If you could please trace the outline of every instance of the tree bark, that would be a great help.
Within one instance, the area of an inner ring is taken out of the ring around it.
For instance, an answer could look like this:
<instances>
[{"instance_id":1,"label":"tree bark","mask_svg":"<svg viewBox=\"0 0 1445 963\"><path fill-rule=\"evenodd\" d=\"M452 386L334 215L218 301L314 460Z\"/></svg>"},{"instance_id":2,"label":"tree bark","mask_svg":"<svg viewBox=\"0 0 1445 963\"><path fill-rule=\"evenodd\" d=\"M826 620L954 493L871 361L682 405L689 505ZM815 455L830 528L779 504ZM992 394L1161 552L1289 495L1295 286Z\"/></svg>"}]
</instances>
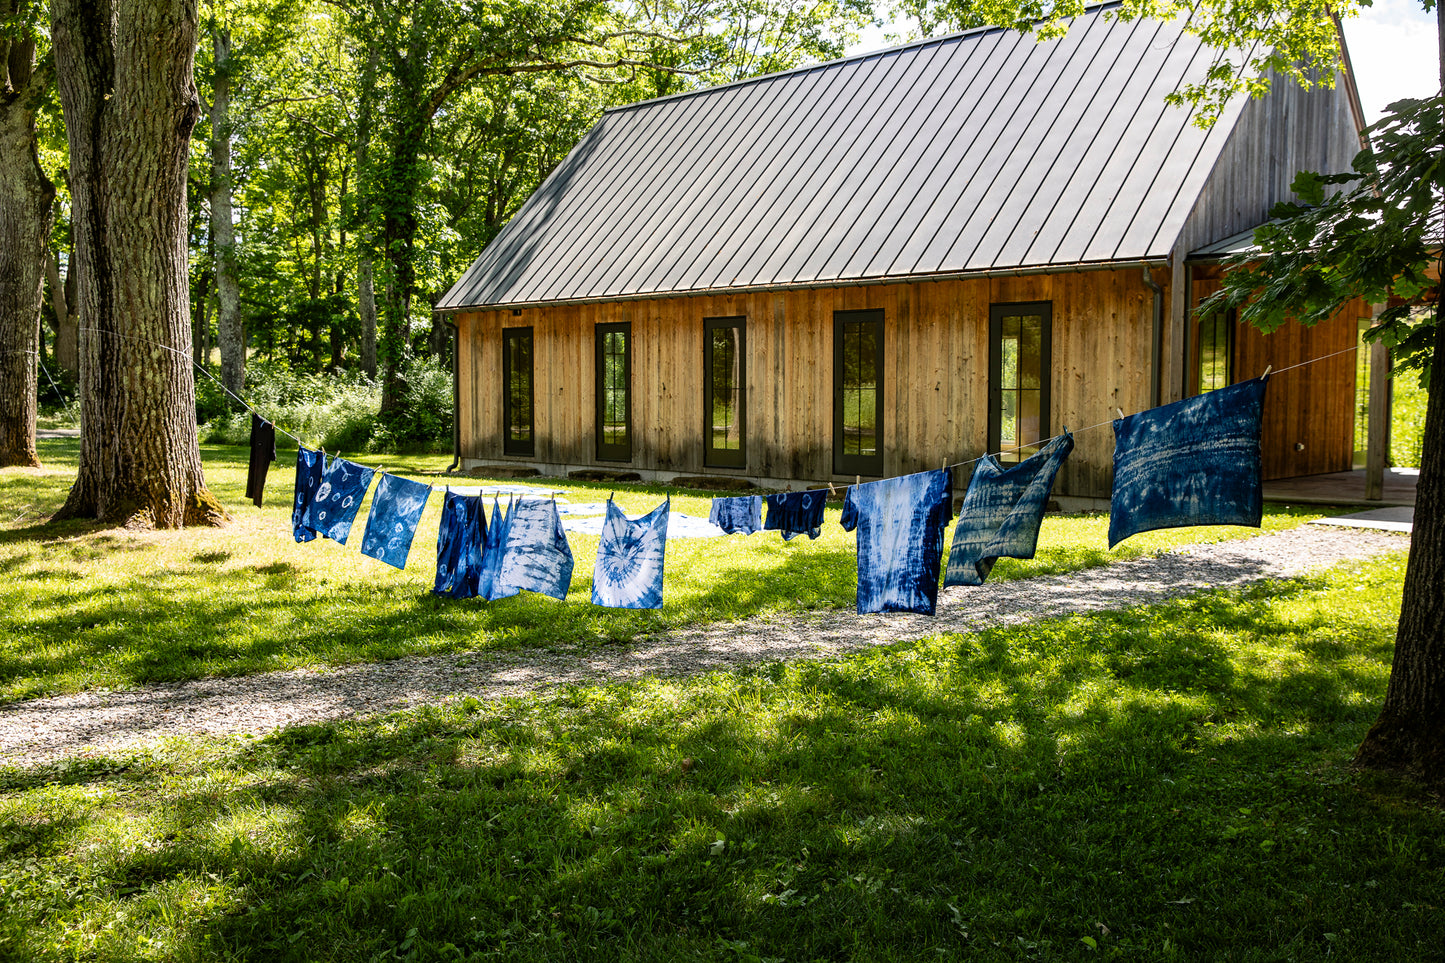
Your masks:
<instances>
[{"instance_id":1,"label":"tree bark","mask_svg":"<svg viewBox=\"0 0 1445 963\"><path fill-rule=\"evenodd\" d=\"M217 339L221 355L221 380L223 385L238 396L242 395L245 383L246 341L240 302L233 216L232 126L229 115L229 102L231 91L231 38L229 30L217 27L213 39L215 73L211 106L211 138L212 172L210 207L210 226L215 252L214 268L217 294Z\"/></svg>"},{"instance_id":2,"label":"tree bark","mask_svg":"<svg viewBox=\"0 0 1445 963\"><path fill-rule=\"evenodd\" d=\"M50 288L52 303L56 319L54 347L54 357L58 366L73 377L78 376L77 322L69 307L69 289L68 280L62 280L59 271L59 254L52 254L47 260L47 282Z\"/></svg>"},{"instance_id":3,"label":"tree bark","mask_svg":"<svg viewBox=\"0 0 1445 963\"><path fill-rule=\"evenodd\" d=\"M222 523L226 513L205 486L197 439L189 318L186 179L189 139L201 110L192 72L199 27L196 0L51 0L52 34L69 147L77 288L74 306L80 322L82 435L77 479L57 518L76 517L161 528Z\"/></svg>"},{"instance_id":4,"label":"tree bark","mask_svg":"<svg viewBox=\"0 0 1445 963\"><path fill-rule=\"evenodd\" d=\"M373 231L370 225L370 209L375 179L368 165L376 96L375 87L379 58L378 40L374 38L362 75L357 130L357 162L358 192L362 201L362 217L358 229L359 262L358 267L358 312L361 328L360 351L361 365L367 376L375 379L378 367L377 332L377 314L374 283L374 266L371 252Z\"/></svg>"},{"instance_id":5,"label":"tree bark","mask_svg":"<svg viewBox=\"0 0 1445 963\"><path fill-rule=\"evenodd\" d=\"M37 409L37 362L45 267L55 190L38 163L35 115L45 82L34 75L35 40L0 40L0 466L39 466L35 440ZM15 15L13 0L0 0L0 19Z\"/></svg>"}]
</instances>

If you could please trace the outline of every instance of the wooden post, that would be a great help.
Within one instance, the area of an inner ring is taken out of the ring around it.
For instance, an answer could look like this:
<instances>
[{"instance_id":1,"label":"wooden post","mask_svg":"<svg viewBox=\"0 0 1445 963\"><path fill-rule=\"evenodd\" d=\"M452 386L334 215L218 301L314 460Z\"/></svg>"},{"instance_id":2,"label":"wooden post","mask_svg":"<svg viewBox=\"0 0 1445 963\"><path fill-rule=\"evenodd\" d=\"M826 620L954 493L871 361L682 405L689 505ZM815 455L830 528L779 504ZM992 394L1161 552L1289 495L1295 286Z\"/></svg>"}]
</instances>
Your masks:
<instances>
[{"instance_id":1,"label":"wooden post","mask_svg":"<svg viewBox=\"0 0 1445 963\"><path fill-rule=\"evenodd\" d=\"M1379 501L1383 499L1384 473L1389 447L1391 381L1389 372L1390 362L1388 348L1379 342L1370 345L1370 370L1366 472L1366 501ZM1385 305L1374 305L1374 316L1378 317Z\"/></svg>"}]
</instances>

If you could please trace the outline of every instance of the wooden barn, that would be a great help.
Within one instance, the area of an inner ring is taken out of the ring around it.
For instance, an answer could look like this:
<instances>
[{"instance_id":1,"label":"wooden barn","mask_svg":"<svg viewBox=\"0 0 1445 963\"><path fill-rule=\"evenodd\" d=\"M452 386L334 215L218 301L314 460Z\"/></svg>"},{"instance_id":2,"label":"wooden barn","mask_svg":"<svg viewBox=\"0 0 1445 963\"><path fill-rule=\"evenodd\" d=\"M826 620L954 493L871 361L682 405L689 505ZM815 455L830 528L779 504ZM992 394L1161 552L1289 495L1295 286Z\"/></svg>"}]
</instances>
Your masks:
<instances>
[{"instance_id":1,"label":"wooden barn","mask_svg":"<svg viewBox=\"0 0 1445 963\"><path fill-rule=\"evenodd\" d=\"M1171 23L1114 20L1107 4L1086 11L1063 39L1044 42L1007 30L987 28L612 110L586 135L437 306L453 315L458 333L459 453L464 466L534 467L549 475L582 470L635 471L648 480L714 474L779 487L896 475L1012 449L1014 459L1066 426L1076 432L1077 449L1058 478L1056 494L1081 506L1110 495L1113 438L1109 419L1335 352L1347 353L1272 378L1266 405L1266 478L1349 470L1354 456L1356 357L1363 304L1312 330L1293 326L1266 337L1226 316L1198 318L1193 308L1219 286L1221 256L1247 241L1300 169L1343 171L1361 145L1362 118L1351 77L1310 93L1281 81L1262 99L1234 101L1207 132L1164 97L1203 76L1217 55Z\"/></svg>"}]
</instances>

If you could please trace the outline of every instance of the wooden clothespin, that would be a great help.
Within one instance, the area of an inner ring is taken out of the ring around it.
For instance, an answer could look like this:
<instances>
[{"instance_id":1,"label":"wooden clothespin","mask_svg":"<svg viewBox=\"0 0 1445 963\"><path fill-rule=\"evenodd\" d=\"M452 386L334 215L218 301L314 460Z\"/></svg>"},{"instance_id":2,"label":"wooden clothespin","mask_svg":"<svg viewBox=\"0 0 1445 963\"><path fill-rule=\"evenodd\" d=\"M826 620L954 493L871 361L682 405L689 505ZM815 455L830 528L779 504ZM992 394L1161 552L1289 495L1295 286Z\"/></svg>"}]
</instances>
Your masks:
<instances>
[{"instance_id":1,"label":"wooden clothespin","mask_svg":"<svg viewBox=\"0 0 1445 963\"><path fill-rule=\"evenodd\" d=\"M1272 365L1268 365L1262 374L1261 378L1267 378L1272 370Z\"/></svg>"},{"instance_id":2,"label":"wooden clothespin","mask_svg":"<svg viewBox=\"0 0 1445 963\"><path fill-rule=\"evenodd\" d=\"M1116 407L1116 411L1120 420L1123 420L1125 416L1121 408Z\"/></svg>"},{"instance_id":3,"label":"wooden clothespin","mask_svg":"<svg viewBox=\"0 0 1445 963\"><path fill-rule=\"evenodd\" d=\"M837 493L836 489L832 481L829 481L828 485L830 497L836 497Z\"/></svg>"},{"instance_id":4,"label":"wooden clothespin","mask_svg":"<svg viewBox=\"0 0 1445 963\"><path fill-rule=\"evenodd\" d=\"M855 486L861 485L861 475L855 475Z\"/></svg>"}]
</instances>

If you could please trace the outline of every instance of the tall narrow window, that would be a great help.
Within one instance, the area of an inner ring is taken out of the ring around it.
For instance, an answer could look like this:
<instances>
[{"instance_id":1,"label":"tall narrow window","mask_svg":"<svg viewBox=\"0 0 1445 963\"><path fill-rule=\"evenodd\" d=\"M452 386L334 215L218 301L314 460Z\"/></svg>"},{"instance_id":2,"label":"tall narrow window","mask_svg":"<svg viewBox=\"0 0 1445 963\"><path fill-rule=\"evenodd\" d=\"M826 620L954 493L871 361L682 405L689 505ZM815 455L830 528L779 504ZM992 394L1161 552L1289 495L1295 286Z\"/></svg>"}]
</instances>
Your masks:
<instances>
[{"instance_id":1,"label":"tall narrow window","mask_svg":"<svg viewBox=\"0 0 1445 963\"><path fill-rule=\"evenodd\" d=\"M990 393L989 452L998 453L1000 462L1011 463L1021 461L1037 451L1050 432L1051 302L1030 302L992 305L990 309Z\"/></svg>"},{"instance_id":2,"label":"tall narrow window","mask_svg":"<svg viewBox=\"0 0 1445 963\"><path fill-rule=\"evenodd\" d=\"M601 460L628 461L632 459L630 389L630 322L597 324L595 331L596 345L596 416L597 458Z\"/></svg>"},{"instance_id":3,"label":"tall narrow window","mask_svg":"<svg viewBox=\"0 0 1445 963\"><path fill-rule=\"evenodd\" d=\"M1228 386L1232 381L1233 334L1234 324L1233 312L1215 311L1200 317L1197 323L1198 360L1197 375L1197 393L1200 394Z\"/></svg>"},{"instance_id":4,"label":"tall narrow window","mask_svg":"<svg viewBox=\"0 0 1445 963\"><path fill-rule=\"evenodd\" d=\"M705 412L705 464L709 466L742 467L746 466L746 323L743 317L704 318Z\"/></svg>"},{"instance_id":5,"label":"tall narrow window","mask_svg":"<svg viewBox=\"0 0 1445 963\"><path fill-rule=\"evenodd\" d=\"M836 474L883 474L883 357L884 315L881 310L839 311L834 314L834 465Z\"/></svg>"},{"instance_id":6,"label":"tall narrow window","mask_svg":"<svg viewBox=\"0 0 1445 963\"><path fill-rule=\"evenodd\" d=\"M502 329L503 363L503 404L504 426L503 449L504 454L532 456L535 452L533 393L533 329L528 327Z\"/></svg>"}]
</instances>

